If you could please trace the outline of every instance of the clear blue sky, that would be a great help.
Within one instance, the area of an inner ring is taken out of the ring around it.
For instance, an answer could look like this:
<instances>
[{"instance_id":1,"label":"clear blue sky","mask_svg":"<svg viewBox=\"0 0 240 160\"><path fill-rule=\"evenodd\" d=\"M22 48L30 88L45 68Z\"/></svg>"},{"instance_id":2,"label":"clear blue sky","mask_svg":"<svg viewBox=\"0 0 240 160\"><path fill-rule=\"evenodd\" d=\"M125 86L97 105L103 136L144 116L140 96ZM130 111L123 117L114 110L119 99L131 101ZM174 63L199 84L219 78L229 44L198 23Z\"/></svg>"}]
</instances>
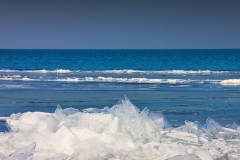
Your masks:
<instances>
[{"instance_id":1,"label":"clear blue sky","mask_svg":"<svg viewBox=\"0 0 240 160\"><path fill-rule=\"evenodd\" d=\"M18 49L163 49L222 48L240 48L240 0L234 0L143 0L88 0L82 1L64 0L0 0L0 48L11 49L11 48Z\"/></svg>"}]
</instances>

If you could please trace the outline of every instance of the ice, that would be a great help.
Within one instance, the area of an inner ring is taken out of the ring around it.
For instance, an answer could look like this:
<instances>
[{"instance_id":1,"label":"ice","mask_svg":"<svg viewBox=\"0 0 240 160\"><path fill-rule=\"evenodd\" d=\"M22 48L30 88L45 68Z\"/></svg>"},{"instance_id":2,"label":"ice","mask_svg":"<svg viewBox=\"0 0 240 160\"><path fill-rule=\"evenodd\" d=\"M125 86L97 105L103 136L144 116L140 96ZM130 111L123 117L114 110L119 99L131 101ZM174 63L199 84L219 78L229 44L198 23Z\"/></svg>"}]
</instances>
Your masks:
<instances>
[{"instance_id":1,"label":"ice","mask_svg":"<svg viewBox=\"0 0 240 160\"><path fill-rule=\"evenodd\" d=\"M112 107L106 107L102 109L92 108L84 109L82 112L77 109L71 108L61 108L59 104L54 113L34 112L29 112L13 114L5 119L10 132L0 133L0 159L14 159L53 160L93 160L97 159L148 160L157 159L161 160L170 159L195 159L210 160L222 158L236 159L240 159L240 128L236 123L223 127L211 118L207 118L206 125L202 125L197 121L192 122L186 120L184 125L174 128L170 124L165 116L159 111L151 111L147 108L141 110L133 104L129 99L125 97Z\"/></svg>"},{"instance_id":2,"label":"ice","mask_svg":"<svg viewBox=\"0 0 240 160\"><path fill-rule=\"evenodd\" d=\"M15 120L19 120L19 118L23 115L20 113L14 114L14 112L10 117L10 118Z\"/></svg>"},{"instance_id":3,"label":"ice","mask_svg":"<svg viewBox=\"0 0 240 160\"><path fill-rule=\"evenodd\" d=\"M25 147L20 149L8 156L5 160L33 160L33 156L36 145L36 143L33 143Z\"/></svg>"},{"instance_id":4,"label":"ice","mask_svg":"<svg viewBox=\"0 0 240 160\"><path fill-rule=\"evenodd\" d=\"M190 155L181 155L170 158L166 159L169 160L202 160L196 155L192 154Z\"/></svg>"},{"instance_id":5,"label":"ice","mask_svg":"<svg viewBox=\"0 0 240 160\"><path fill-rule=\"evenodd\" d=\"M216 121L209 117L206 121L207 123L203 128L203 132L204 130L205 134L207 137L216 139L220 131L221 133L222 129L222 126L217 123Z\"/></svg>"},{"instance_id":6,"label":"ice","mask_svg":"<svg viewBox=\"0 0 240 160\"><path fill-rule=\"evenodd\" d=\"M185 121L185 125L183 125L179 127L173 129L173 130L178 131L190 133L192 133L198 136L202 134L202 125L197 121L192 122L188 121Z\"/></svg>"},{"instance_id":7,"label":"ice","mask_svg":"<svg viewBox=\"0 0 240 160\"><path fill-rule=\"evenodd\" d=\"M57 155L51 158L47 158L44 160L73 160L77 158L78 154L66 155L68 154L59 154L61 155Z\"/></svg>"},{"instance_id":8,"label":"ice","mask_svg":"<svg viewBox=\"0 0 240 160\"><path fill-rule=\"evenodd\" d=\"M79 110L74 108L67 108L62 111L66 114L65 115L69 116L68 115L74 114L79 112Z\"/></svg>"},{"instance_id":9,"label":"ice","mask_svg":"<svg viewBox=\"0 0 240 160\"><path fill-rule=\"evenodd\" d=\"M124 134L131 136L134 140L137 140L146 138L146 122L149 111L146 107L140 114L140 110L130 102L130 100L125 97L125 99L120 101L119 102L119 103L113 106L109 111L112 114L118 118L118 132Z\"/></svg>"},{"instance_id":10,"label":"ice","mask_svg":"<svg viewBox=\"0 0 240 160\"><path fill-rule=\"evenodd\" d=\"M156 125L157 126L162 129L172 128L170 124L167 120L162 113L163 112L155 111L154 112L150 112L148 116Z\"/></svg>"},{"instance_id":11,"label":"ice","mask_svg":"<svg viewBox=\"0 0 240 160\"><path fill-rule=\"evenodd\" d=\"M109 113L109 107L104 107L103 109L93 108L89 108L81 110L84 112L82 113L107 113L105 114Z\"/></svg>"},{"instance_id":12,"label":"ice","mask_svg":"<svg viewBox=\"0 0 240 160\"><path fill-rule=\"evenodd\" d=\"M234 121L231 127L233 129L237 129L239 127Z\"/></svg>"},{"instance_id":13,"label":"ice","mask_svg":"<svg viewBox=\"0 0 240 160\"><path fill-rule=\"evenodd\" d=\"M65 114L63 110L59 104L58 104L56 109L55 112L56 115L63 116Z\"/></svg>"},{"instance_id":14,"label":"ice","mask_svg":"<svg viewBox=\"0 0 240 160\"><path fill-rule=\"evenodd\" d=\"M231 134L230 132L229 139L233 139L237 142L240 143L240 128L235 129L237 130L231 131L234 133ZM239 140L236 140L237 139Z\"/></svg>"}]
</instances>

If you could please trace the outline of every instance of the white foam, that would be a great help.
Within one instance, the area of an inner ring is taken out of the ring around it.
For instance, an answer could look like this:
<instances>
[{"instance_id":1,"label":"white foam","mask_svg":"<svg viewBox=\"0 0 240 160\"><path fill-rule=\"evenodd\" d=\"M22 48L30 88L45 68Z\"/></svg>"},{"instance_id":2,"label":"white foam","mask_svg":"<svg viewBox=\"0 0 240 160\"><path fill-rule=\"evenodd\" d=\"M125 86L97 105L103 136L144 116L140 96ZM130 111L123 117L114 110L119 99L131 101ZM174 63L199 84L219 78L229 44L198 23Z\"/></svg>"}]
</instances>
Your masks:
<instances>
[{"instance_id":1,"label":"white foam","mask_svg":"<svg viewBox=\"0 0 240 160\"><path fill-rule=\"evenodd\" d=\"M63 69L49 70L41 69L43 70L23 70L23 72L27 72L38 73L69 73L73 71Z\"/></svg>"},{"instance_id":2,"label":"white foam","mask_svg":"<svg viewBox=\"0 0 240 160\"><path fill-rule=\"evenodd\" d=\"M21 80L26 81L33 81L34 79L29 78L25 76L26 77L21 78Z\"/></svg>"},{"instance_id":3,"label":"white foam","mask_svg":"<svg viewBox=\"0 0 240 160\"><path fill-rule=\"evenodd\" d=\"M123 70L110 70L100 71L96 71L94 72L103 73L108 73L121 74L125 74L140 73L145 73L149 71L134 70L132 70L128 69L130 70L125 69Z\"/></svg>"},{"instance_id":4,"label":"white foam","mask_svg":"<svg viewBox=\"0 0 240 160\"><path fill-rule=\"evenodd\" d=\"M240 79L229 79L225 80L223 80L219 83L222 85L240 85Z\"/></svg>"},{"instance_id":5,"label":"white foam","mask_svg":"<svg viewBox=\"0 0 240 160\"><path fill-rule=\"evenodd\" d=\"M20 75L12 75L13 78L20 78L22 76Z\"/></svg>"},{"instance_id":6,"label":"white foam","mask_svg":"<svg viewBox=\"0 0 240 160\"><path fill-rule=\"evenodd\" d=\"M0 80L13 80L13 77L7 76L2 76L4 77L0 77Z\"/></svg>"},{"instance_id":7,"label":"white foam","mask_svg":"<svg viewBox=\"0 0 240 160\"><path fill-rule=\"evenodd\" d=\"M131 74L135 73L146 74L204 74L202 75L211 74L218 74L227 73L230 71L218 71L202 70L196 70L198 71L190 70L172 70L158 71L154 70L150 71L144 70L132 70L128 69L130 70L124 69L126 70L110 70L100 71L96 71L94 72L102 73L106 73L123 74Z\"/></svg>"},{"instance_id":8,"label":"white foam","mask_svg":"<svg viewBox=\"0 0 240 160\"><path fill-rule=\"evenodd\" d=\"M91 79L91 81L104 82L115 82L132 83L168 83L170 84L183 83L187 82L187 80L181 79L156 79L140 78L121 78L105 77L99 77L95 79Z\"/></svg>"},{"instance_id":9,"label":"white foam","mask_svg":"<svg viewBox=\"0 0 240 160\"><path fill-rule=\"evenodd\" d=\"M11 72L9 73L17 72L21 72L19 73L23 72L24 74L24 72L37 73L69 73L74 71L63 69L49 70L42 69L40 70L15 70L5 69L1 69L0 72L4 72L2 73L6 72L4 73Z\"/></svg>"},{"instance_id":10,"label":"white foam","mask_svg":"<svg viewBox=\"0 0 240 160\"><path fill-rule=\"evenodd\" d=\"M13 114L7 118L4 117L11 132L7 133L0 133L0 158L5 159L8 155L29 156L36 160L70 159L75 158L79 160L88 159L150 159L172 159L191 158L208 160L222 158L227 155L228 159L234 158L239 159L238 147L240 140L239 134L240 130L235 123L233 128L225 128L221 126L211 118L207 119L207 124L204 128L197 122L192 122L186 121L186 125L181 126L178 128L172 128L162 113L158 112L151 112L146 108L142 111L131 103L126 97L111 108L98 109L90 108L80 112L76 109L72 108L62 109L59 105L54 113L34 112L28 112L21 114ZM33 156L33 148L36 149Z\"/></svg>"},{"instance_id":11,"label":"white foam","mask_svg":"<svg viewBox=\"0 0 240 160\"><path fill-rule=\"evenodd\" d=\"M33 88L28 85L22 85L8 84L0 84L0 88Z\"/></svg>"},{"instance_id":12,"label":"white foam","mask_svg":"<svg viewBox=\"0 0 240 160\"><path fill-rule=\"evenodd\" d=\"M19 75L0 75L0 80L21 80L21 77L23 76ZM26 77L25 76L25 78L26 78Z\"/></svg>"},{"instance_id":13,"label":"white foam","mask_svg":"<svg viewBox=\"0 0 240 160\"><path fill-rule=\"evenodd\" d=\"M0 117L0 121L4 121L9 117Z\"/></svg>"},{"instance_id":14,"label":"white foam","mask_svg":"<svg viewBox=\"0 0 240 160\"><path fill-rule=\"evenodd\" d=\"M54 79L50 79L47 81L60 81L73 82L78 82L82 81L78 78L74 78L76 77L72 78L68 78Z\"/></svg>"},{"instance_id":15,"label":"white foam","mask_svg":"<svg viewBox=\"0 0 240 160\"><path fill-rule=\"evenodd\" d=\"M95 78L93 77L76 78L76 77L59 78L55 79L56 78L50 79L44 79L40 77L38 78L31 78L26 76L21 78L14 78L14 76L2 76L4 77L0 77L0 80L13 80L32 81L57 81L62 82L60 81L67 82L109 82L128 83L166 83L170 84L185 83L190 83L191 81L192 80L176 79L157 79L139 78L120 78L108 77L104 77L100 76Z\"/></svg>"},{"instance_id":16,"label":"white foam","mask_svg":"<svg viewBox=\"0 0 240 160\"><path fill-rule=\"evenodd\" d=\"M22 81L44 81L63 82L100 82L119 83L136 83L163 84L187 84L191 83L204 84L206 83L219 84L227 86L236 86L240 85L240 79L229 79L225 80L207 79L166 79L146 78L125 78L105 77L101 76L95 77L88 77L80 78L76 77L56 78L44 78L40 76L38 77L32 76L34 77L23 76L25 77L18 75L8 75L4 76L0 76L0 80L7 81L17 80Z\"/></svg>"},{"instance_id":17,"label":"white foam","mask_svg":"<svg viewBox=\"0 0 240 160\"><path fill-rule=\"evenodd\" d=\"M59 69L53 71L51 72L64 73L68 73L73 72L71 70Z\"/></svg>"}]
</instances>

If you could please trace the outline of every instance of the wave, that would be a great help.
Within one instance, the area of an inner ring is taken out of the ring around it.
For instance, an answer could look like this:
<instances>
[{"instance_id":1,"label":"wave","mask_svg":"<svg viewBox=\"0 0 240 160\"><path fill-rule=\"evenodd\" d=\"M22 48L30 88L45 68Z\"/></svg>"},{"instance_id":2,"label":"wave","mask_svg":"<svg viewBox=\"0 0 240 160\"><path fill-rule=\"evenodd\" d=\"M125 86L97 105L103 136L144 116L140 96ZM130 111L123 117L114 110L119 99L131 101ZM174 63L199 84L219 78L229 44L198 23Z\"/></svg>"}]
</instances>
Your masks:
<instances>
[{"instance_id":1,"label":"wave","mask_svg":"<svg viewBox=\"0 0 240 160\"><path fill-rule=\"evenodd\" d=\"M46 69L38 70L15 70L5 69L1 69L0 72L4 72L6 73L10 72L8 73L17 72L22 72L37 73L69 73L74 71L62 69L50 70L44 70Z\"/></svg>"},{"instance_id":2,"label":"wave","mask_svg":"<svg viewBox=\"0 0 240 160\"><path fill-rule=\"evenodd\" d=\"M83 73L93 73L112 74L131 74L135 73L142 74L180 74L178 75L185 74L198 74L202 75L209 74L221 74L231 72L229 71L219 71L201 70L167 70L163 71L159 70L160 71L152 70L133 70L129 69L119 70L71 70L65 69L47 70L44 69L40 70L15 70L5 69L1 69L0 72L10 73L15 72L21 72L40 73L70 73L74 72Z\"/></svg>"},{"instance_id":3,"label":"wave","mask_svg":"<svg viewBox=\"0 0 240 160\"><path fill-rule=\"evenodd\" d=\"M65 82L109 82L128 83L166 83L171 84L184 83L197 82L194 80L174 79L157 79L139 78L120 78L106 77L102 77L100 76L95 78L91 77L78 78L74 77L60 78L53 78L49 79L45 78L38 78L34 77L34 78L23 76L25 77L15 77L14 75L12 76L0 76L0 80L12 80L31 81L46 81Z\"/></svg>"},{"instance_id":4,"label":"wave","mask_svg":"<svg viewBox=\"0 0 240 160\"><path fill-rule=\"evenodd\" d=\"M99 76L95 78L93 77L89 77L79 78L75 77L57 78L51 78L35 77L36 76L31 77L16 75L8 75L6 76L0 76L0 80L4 80L6 81L11 80L30 81L41 81L45 82L49 81L58 82L103 82L122 83L140 83L159 84L187 84L191 83L200 84L206 83L219 84L227 86L236 86L240 85L240 79L230 79L222 80L198 79L161 79L141 78L123 78L105 77Z\"/></svg>"},{"instance_id":5,"label":"wave","mask_svg":"<svg viewBox=\"0 0 240 160\"><path fill-rule=\"evenodd\" d=\"M198 122L185 121L185 125L175 128L173 128L166 118L161 112L155 111L150 111L147 107L141 111L126 98L121 100L111 108L107 107L100 109L93 108L85 109L81 112L79 110L72 108L63 109L58 105L55 113L35 112L30 112L13 114L9 117L0 118L5 120L10 132L0 133L0 159L9 159L46 159L50 160L57 159L94 159L120 159L124 160L145 159L201 159L207 160L224 158L226 156L230 159L239 159L238 149L240 137L239 136L240 131L239 127L236 123L223 127L211 118L207 118L206 125L202 125Z\"/></svg>"},{"instance_id":6,"label":"wave","mask_svg":"<svg viewBox=\"0 0 240 160\"><path fill-rule=\"evenodd\" d=\"M224 80L220 82L222 85L240 85L240 79L226 79L228 80Z\"/></svg>"},{"instance_id":7,"label":"wave","mask_svg":"<svg viewBox=\"0 0 240 160\"><path fill-rule=\"evenodd\" d=\"M109 73L126 74L138 73L151 74L213 74L226 73L229 71L218 71L202 70L195 71L193 70L173 70L157 71L149 71L133 70L107 70L105 71L97 71L95 72L105 73Z\"/></svg>"}]
</instances>

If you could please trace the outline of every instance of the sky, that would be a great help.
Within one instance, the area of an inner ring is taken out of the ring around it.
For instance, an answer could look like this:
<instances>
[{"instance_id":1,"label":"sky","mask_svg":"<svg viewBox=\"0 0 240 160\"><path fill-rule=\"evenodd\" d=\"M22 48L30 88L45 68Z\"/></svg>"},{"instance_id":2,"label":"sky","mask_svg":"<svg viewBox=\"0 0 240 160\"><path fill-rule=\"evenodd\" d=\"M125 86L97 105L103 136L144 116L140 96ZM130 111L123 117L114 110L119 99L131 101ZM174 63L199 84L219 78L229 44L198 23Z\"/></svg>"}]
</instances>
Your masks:
<instances>
[{"instance_id":1,"label":"sky","mask_svg":"<svg viewBox=\"0 0 240 160\"><path fill-rule=\"evenodd\" d=\"M240 48L240 0L84 0L80 1L72 0L7 0L0 0L0 49L207 49L230 48Z\"/></svg>"}]
</instances>

